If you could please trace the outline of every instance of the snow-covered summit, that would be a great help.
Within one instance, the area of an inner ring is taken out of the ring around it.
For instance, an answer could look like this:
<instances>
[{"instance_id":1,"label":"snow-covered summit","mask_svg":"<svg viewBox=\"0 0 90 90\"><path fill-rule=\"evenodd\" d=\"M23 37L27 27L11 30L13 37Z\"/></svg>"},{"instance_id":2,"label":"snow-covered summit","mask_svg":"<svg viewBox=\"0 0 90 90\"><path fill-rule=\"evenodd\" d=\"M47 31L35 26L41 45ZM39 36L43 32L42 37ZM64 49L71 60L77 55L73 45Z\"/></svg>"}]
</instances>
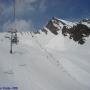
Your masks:
<instances>
[{"instance_id":1,"label":"snow-covered summit","mask_svg":"<svg viewBox=\"0 0 90 90\"><path fill-rule=\"evenodd\" d=\"M56 18L58 17L53 17L53 20L59 21L58 22L63 24L64 25L68 27L72 27L72 26L76 25L76 22L73 22L62 19ZM59 25L60 25L60 24L59 23Z\"/></svg>"}]
</instances>

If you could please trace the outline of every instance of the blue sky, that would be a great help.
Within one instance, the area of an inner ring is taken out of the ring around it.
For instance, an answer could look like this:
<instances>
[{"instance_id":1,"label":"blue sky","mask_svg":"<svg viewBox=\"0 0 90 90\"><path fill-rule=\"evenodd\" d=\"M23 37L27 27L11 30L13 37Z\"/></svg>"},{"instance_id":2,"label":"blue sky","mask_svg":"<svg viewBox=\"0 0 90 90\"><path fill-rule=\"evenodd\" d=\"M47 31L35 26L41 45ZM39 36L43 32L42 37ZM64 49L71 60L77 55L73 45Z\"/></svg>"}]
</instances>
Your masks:
<instances>
[{"instance_id":1,"label":"blue sky","mask_svg":"<svg viewBox=\"0 0 90 90\"><path fill-rule=\"evenodd\" d=\"M90 18L90 0L16 0L14 1L16 1L16 20L21 23L19 20L24 21L28 24L28 23L32 24L35 29L39 29L39 28L43 27L43 25L47 23L47 21L53 17L53 16L57 16L56 17L72 21L84 18ZM9 26L8 23L9 21L9 24L13 22L13 2L14 0L6 0L0 0L0 31L3 31L3 27L5 30L5 26Z\"/></svg>"}]
</instances>

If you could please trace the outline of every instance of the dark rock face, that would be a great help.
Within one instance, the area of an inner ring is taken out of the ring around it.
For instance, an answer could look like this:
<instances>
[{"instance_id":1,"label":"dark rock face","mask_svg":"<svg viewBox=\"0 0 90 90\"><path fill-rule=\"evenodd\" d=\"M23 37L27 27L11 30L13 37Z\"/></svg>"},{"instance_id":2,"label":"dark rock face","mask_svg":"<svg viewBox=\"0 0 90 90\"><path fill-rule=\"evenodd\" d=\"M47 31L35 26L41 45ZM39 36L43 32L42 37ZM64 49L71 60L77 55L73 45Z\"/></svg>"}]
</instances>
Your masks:
<instances>
[{"instance_id":1,"label":"dark rock face","mask_svg":"<svg viewBox=\"0 0 90 90\"><path fill-rule=\"evenodd\" d=\"M47 35L48 31L47 30L43 28L42 31L43 32Z\"/></svg>"},{"instance_id":2,"label":"dark rock face","mask_svg":"<svg viewBox=\"0 0 90 90\"><path fill-rule=\"evenodd\" d=\"M80 44L84 44L85 42L85 37L88 37L90 34L90 30L86 25L80 24L76 24L78 25L71 27L73 28L68 29L64 26L62 30L62 34L65 36L67 36L67 34L69 34L69 38L72 39Z\"/></svg>"},{"instance_id":3,"label":"dark rock face","mask_svg":"<svg viewBox=\"0 0 90 90\"><path fill-rule=\"evenodd\" d=\"M59 33L56 31L60 30L56 27L55 27L52 20L50 20L46 26L53 34L57 35Z\"/></svg>"}]
</instances>

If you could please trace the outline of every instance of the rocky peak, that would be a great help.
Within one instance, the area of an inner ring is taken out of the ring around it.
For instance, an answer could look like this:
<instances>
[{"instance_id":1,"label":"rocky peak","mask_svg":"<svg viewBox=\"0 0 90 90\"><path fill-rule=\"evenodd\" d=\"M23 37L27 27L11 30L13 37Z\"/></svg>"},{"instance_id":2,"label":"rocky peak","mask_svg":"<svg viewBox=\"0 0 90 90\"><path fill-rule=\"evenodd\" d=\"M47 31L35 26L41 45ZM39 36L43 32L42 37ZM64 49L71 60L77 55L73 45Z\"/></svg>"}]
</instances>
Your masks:
<instances>
[{"instance_id":1,"label":"rocky peak","mask_svg":"<svg viewBox=\"0 0 90 90\"><path fill-rule=\"evenodd\" d=\"M55 35L56 35L60 33L61 33L65 36L69 37L69 38L74 40L74 41L79 43L80 44L84 44L86 40L85 37L88 37L90 34L90 28L89 27L90 23L90 19L84 19L77 23L70 22L65 20L59 19L55 17L54 17L50 20L49 21L46 26L46 28L50 31ZM46 35L48 31L44 28L43 27L42 31L45 32ZM89 24L86 24L87 23Z\"/></svg>"}]
</instances>

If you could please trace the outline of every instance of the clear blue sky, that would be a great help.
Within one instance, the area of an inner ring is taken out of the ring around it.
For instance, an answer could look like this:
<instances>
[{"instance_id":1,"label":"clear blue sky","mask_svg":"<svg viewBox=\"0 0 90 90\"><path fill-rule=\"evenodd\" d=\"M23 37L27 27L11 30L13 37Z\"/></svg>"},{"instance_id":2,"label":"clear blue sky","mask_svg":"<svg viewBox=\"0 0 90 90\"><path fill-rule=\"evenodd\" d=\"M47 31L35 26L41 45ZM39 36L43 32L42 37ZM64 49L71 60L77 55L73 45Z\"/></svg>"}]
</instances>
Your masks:
<instances>
[{"instance_id":1,"label":"clear blue sky","mask_svg":"<svg viewBox=\"0 0 90 90\"><path fill-rule=\"evenodd\" d=\"M90 0L16 0L16 19L21 20L19 19L27 20L25 21L31 20L33 25L34 25L35 28L41 28L48 20L54 16L56 16L56 17L72 21L77 20L83 18L90 18ZM13 21L13 1L15 0L0 0L0 31L2 31L2 27L5 23L9 21Z\"/></svg>"}]
</instances>

